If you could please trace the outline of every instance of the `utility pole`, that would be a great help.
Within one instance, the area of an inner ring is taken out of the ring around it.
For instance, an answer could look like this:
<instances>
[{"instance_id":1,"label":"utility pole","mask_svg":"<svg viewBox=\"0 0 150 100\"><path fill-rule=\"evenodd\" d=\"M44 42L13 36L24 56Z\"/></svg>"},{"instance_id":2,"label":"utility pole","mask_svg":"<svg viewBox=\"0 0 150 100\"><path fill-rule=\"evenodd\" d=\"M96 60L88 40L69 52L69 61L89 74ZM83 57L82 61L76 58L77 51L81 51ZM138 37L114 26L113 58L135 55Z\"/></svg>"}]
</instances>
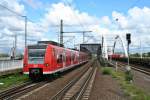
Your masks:
<instances>
[{"instance_id":1,"label":"utility pole","mask_svg":"<svg viewBox=\"0 0 150 100\"><path fill-rule=\"evenodd\" d=\"M83 45L85 41L85 32L83 32Z\"/></svg>"},{"instance_id":2,"label":"utility pole","mask_svg":"<svg viewBox=\"0 0 150 100\"><path fill-rule=\"evenodd\" d=\"M60 44L64 45L63 44L63 20L61 20L60 23Z\"/></svg>"},{"instance_id":3,"label":"utility pole","mask_svg":"<svg viewBox=\"0 0 150 100\"><path fill-rule=\"evenodd\" d=\"M128 53L128 67L129 65L129 43L127 47Z\"/></svg>"},{"instance_id":4,"label":"utility pole","mask_svg":"<svg viewBox=\"0 0 150 100\"><path fill-rule=\"evenodd\" d=\"M143 58L142 55L142 50L141 39L140 40L140 54L141 60Z\"/></svg>"},{"instance_id":5,"label":"utility pole","mask_svg":"<svg viewBox=\"0 0 150 100\"><path fill-rule=\"evenodd\" d=\"M14 51L14 57L16 57L17 47L17 34L15 34L15 38Z\"/></svg>"},{"instance_id":6,"label":"utility pole","mask_svg":"<svg viewBox=\"0 0 150 100\"><path fill-rule=\"evenodd\" d=\"M25 49L27 45L27 16L23 16L25 19Z\"/></svg>"},{"instance_id":7,"label":"utility pole","mask_svg":"<svg viewBox=\"0 0 150 100\"><path fill-rule=\"evenodd\" d=\"M103 49L104 42L104 38L102 34L102 41L101 46L102 44L101 49Z\"/></svg>"},{"instance_id":8,"label":"utility pole","mask_svg":"<svg viewBox=\"0 0 150 100\"><path fill-rule=\"evenodd\" d=\"M78 31L68 32L64 32L63 29L63 20L61 18L60 23L60 44L64 45L63 44L63 37L64 39L63 34L66 33L83 33L83 44L85 41L85 33L89 32L93 32L91 31Z\"/></svg>"},{"instance_id":9,"label":"utility pole","mask_svg":"<svg viewBox=\"0 0 150 100\"><path fill-rule=\"evenodd\" d=\"M83 35L83 44L85 41L85 37L88 37L84 35L86 34L84 33L93 32L91 31L74 31L70 32L62 32L65 33L82 33Z\"/></svg>"},{"instance_id":10,"label":"utility pole","mask_svg":"<svg viewBox=\"0 0 150 100\"><path fill-rule=\"evenodd\" d=\"M13 45L13 46L11 50L11 57L12 61L16 56L17 48L17 34L16 34L12 36L14 37L14 38Z\"/></svg>"}]
</instances>

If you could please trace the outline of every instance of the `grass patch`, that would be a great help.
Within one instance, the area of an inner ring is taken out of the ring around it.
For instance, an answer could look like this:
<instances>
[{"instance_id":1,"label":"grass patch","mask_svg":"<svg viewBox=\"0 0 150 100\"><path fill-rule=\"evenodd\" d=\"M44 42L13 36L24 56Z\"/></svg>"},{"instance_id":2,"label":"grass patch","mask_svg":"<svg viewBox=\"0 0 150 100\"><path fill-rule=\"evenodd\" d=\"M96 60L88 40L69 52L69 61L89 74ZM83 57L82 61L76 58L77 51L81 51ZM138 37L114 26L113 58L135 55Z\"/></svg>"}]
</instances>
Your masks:
<instances>
[{"instance_id":1,"label":"grass patch","mask_svg":"<svg viewBox=\"0 0 150 100\"><path fill-rule=\"evenodd\" d=\"M14 74L6 76L0 76L0 91L4 90L11 87L22 83L28 81L28 76L26 75L24 75L17 73L15 74Z\"/></svg>"},{"instance_id":2,"label":"grass patch","mask_svg":"<svg viewBox=\"0 0 150 100\"><path fill-rule=\"evenodd\" d=\"M108 67L104 67L103 69L102 67L102 74L107 75L111 75L112 73L112 68Z\"/></svg>"},{"instance_id":3,"label":"grass patch","mask_svg":"<svg viewBox=\"0 0 150 100\"><path fill-rule=\"evenodd\" d=\"M150 100L150 95L137 87L132 83L131 84L128 80L128 76L126 76L126 74L122 72L117 71L119 72L117 72L111 68L109 67L105 67L101 70L106 74L106 73L110 73L106 75L110 75L114 78L117 79L121 87L124 91L125 95L130 96L132 100Z\"/></svg>"}]
</instances>

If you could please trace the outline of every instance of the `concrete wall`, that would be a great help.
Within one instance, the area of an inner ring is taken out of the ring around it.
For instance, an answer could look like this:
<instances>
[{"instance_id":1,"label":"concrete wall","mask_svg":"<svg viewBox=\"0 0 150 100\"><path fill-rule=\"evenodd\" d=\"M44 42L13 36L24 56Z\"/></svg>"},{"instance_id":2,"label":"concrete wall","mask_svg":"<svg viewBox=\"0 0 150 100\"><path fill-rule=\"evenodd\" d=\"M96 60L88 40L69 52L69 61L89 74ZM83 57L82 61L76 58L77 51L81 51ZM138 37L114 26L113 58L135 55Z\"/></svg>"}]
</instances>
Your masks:
<instances>
[{"instance_id":1,"label":"concrete wall","mask_svg":"<svg viewBox=\"0 0 150 100\"><path fill-rule=\"evenodd\" d=\"M23 65L23 60L2 60L4 61L0 61L0 73L3 72L10 70L18 69L22 69Z\"/></svg>"}]
</instances>

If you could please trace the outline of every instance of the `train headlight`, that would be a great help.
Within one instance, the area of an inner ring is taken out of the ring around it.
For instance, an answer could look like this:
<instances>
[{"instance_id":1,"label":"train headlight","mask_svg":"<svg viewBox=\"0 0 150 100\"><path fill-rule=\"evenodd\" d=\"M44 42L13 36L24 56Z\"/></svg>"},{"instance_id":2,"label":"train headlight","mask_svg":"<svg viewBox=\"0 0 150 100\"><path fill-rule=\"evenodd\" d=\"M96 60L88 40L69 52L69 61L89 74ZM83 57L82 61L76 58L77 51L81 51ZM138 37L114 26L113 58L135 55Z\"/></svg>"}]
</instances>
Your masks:
<instances>
[{"instance_id":1,"label":"train headlight","mask_svg":"<svg viewBox=\"0 0 150 100\"><path fill-rule=\"evenodd\" d=\"M44 65L47 67L50 65L47 63Z\"/></svg>"}]
</instances>

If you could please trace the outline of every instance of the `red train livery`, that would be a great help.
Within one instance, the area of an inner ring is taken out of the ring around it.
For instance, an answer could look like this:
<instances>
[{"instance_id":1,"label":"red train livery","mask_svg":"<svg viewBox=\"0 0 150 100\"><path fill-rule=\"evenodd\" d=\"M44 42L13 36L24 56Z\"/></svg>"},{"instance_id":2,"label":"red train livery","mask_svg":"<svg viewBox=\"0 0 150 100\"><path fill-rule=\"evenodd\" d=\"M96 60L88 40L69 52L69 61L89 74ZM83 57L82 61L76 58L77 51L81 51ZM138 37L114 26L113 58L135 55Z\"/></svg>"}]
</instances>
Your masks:
<instances>
[{"instance_id":1,"label":"red train livery","mask_svg":"<svg viewBox=\"0 0 150 100\"><path fill-rule=\"evenodd\" d=\"M108 59L116 59L122 58L126 57L122 54L111 54L113 55L108 55Z\"/></svg>"},{"instance_id":2,"label":"red train livery","mask_svg":"<svg viewBox=\"0 0 150 100\"><path fill-rule=\"evenodd\" d=\"M57 72L61 72L65 70L69 69L75 66L88 61L88 54L81 52L69 49L68 49L51 44L35 44L37 45L32 45L28 46L25 50L24 59L23 70L24 74L29 74L29 77L32 78L33 78L45 75L52 74Z\"/></svg>"}]
</instances>

